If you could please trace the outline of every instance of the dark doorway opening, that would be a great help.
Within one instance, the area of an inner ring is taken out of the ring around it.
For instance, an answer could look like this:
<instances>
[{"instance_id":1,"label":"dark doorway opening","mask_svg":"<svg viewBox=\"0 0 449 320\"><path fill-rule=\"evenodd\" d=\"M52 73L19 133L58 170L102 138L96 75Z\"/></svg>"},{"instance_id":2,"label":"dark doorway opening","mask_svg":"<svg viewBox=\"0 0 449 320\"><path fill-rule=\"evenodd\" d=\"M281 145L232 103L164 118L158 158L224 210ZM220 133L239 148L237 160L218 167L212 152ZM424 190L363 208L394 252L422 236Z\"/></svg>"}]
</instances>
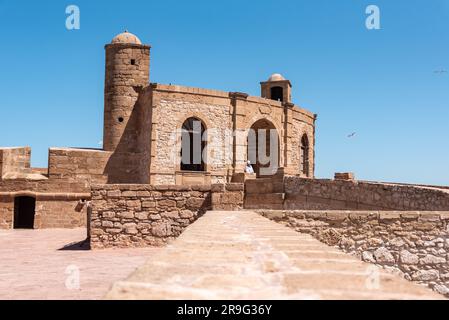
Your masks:
<instances>
[{"instance_id":1,"label":"dark doorway opening","mask_svg":"<svg viewBox=\"0 0 449 320\"><path fill-rule=\"evenodd\" d=\"M281 87L272 87L271 90L271 99L277 101L283 102L283 88Z\"/></svg>"},{"instance_id":2,"label":"dark doorway opening","mask_svg":"<svg viewBox=\"0 0 449 320\"><path fill-rule=\"evenodd\" d=\"M36 202L35 198L29 197L15 197L14 216L14 229L34 229L35 212L35 208Z\"/></svg>"},{"instance_id":3,"label":"dark doorway opening","mask_svg":"<svg viewBox=\"0 0 449 320\"><path fill-rule=\"evenodd\" d=\"M204 123L200 120L196 118L188 118L184 123L182 127L182 132L181 165L181 171L187 171L202 172L206 171L205 158L205 151L207 138L205 134L206 129Z\"/></svg>"}]
</instances>

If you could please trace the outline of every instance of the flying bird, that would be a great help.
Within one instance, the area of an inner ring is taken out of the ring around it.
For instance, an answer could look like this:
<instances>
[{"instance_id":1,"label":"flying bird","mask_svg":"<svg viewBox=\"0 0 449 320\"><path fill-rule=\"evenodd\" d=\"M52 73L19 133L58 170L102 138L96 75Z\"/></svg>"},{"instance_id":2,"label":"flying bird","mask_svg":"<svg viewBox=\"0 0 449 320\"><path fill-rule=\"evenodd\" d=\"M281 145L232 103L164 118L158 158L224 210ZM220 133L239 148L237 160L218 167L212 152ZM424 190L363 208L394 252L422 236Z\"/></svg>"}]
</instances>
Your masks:
<instances>
[{"instance_id":1,"label":"flying bird","mask_svg":"<svg viewBox=\"0 0 449 320\"><path fill-rule=\"evenodd\" d=\"M349 136L348 134L348 138L350 138L355 137L356 133L357 132L355 132L351 133Z\"/></svg>"},{"instance_id":2,"label":"flying bird","mask_svg":"<svg viewBox=\"0 0 449 320\"><path fill-rule=\"evenodd\" d=\"M439 70L435 70L434 73L437 74L441 74L448 73L448 70L442 69L437 69Z\"/></svg>"}]
</instances>

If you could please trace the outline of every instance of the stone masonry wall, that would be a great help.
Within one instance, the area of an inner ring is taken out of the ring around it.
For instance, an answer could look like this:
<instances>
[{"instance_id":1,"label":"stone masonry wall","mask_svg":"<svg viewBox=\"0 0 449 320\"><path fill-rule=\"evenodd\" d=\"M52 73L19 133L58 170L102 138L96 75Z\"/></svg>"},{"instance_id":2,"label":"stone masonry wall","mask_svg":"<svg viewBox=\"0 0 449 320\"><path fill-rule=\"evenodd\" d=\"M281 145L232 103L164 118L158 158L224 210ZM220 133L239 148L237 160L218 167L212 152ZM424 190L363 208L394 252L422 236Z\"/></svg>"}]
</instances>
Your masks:
<instances>
[{"instance_id":1,"label":"stone masonry wall","mask_svg":"<svg viewBox=\"0 0 449 320\"><path fill-rule=\"evenodd\" d=\"M225 210L226 211L233 211L243 209L244 197L244 183L230 183L228 184L218 184L212 185L211 192L212 190L212 210L219 211Z\"/></svg>"},{"instance_id":2,"label":"stone masonry wall","mask_svg":"<svg viewBox=\"0 0 449 320\"><path fill-rule=\"evenodd\" d=\"M86 227L87 223L87 208L85 205L81 204L79 200L38 200L36 202L35 225L35 229L72 228Z\"/></svg>"},{"instance_id":3,"label":"stone masonry wall","mask_svg":"<svg viewBox=\"0 0 449 320\"><path fill-rule=\"evenodd\" d=\"M199 99L196 101L190 101L181 97L171 97L166 94L155 91L155 104L153 107L153 131L155 142L154 150L155 155L152 161L152 174L156 176L151 184L176 184L175 176L175 172L180 170L181 158L180 160L181 141L179 133L184 122L191 117L195 117L203 121L208 132L207 139L207 172L211 173L212 183L217 183L226 179L227 171L232 163L232 154L228 147L232 142L232 138L228 130L232 129L230 107L230 105L222 105L204 102Z\"/></svg>"},{"instance_id":4,"label":"stone masonry wall","mask_svg":"<svg viewBox=\"0 0 449 320\"><path fill-rule=\"evenodd\" d=\"M12 228L14 213L14 203L3 198L0 198L0 229L10 229Z\"/></svg>"},{"instance_id":5,"label":"stone masonry wall","mask_svg":"<svg viewBox=\"0 0 449 320\"><path fill-rule=\"evenodd\" d=\"M211 208L210 186L162 186L140 185L93 185L92 190L92 210L90 226L91 242L91 249L97 249L115 247L127 247L160 246L179 236L183 230Z\"/></svg>"},{"instance_id":6,"label":"stone masonry wall","mask_svg":"<svg viewBox=\"0 0 449 320\"><path fill-rule=\"evenodd\" d=\"M9 173L23 172L30 171L31 173L30 164L31 152L31 148L27 147L23 148L0 148L0 180Z\"/></svg>"},{"instance_id":7,"label":"stone masonry wall","mask_svg":"<svg viewBox=\"0 0 449 320\"><path fill-rule=\"evenodd\" d=\"M82 227L86 225L86 206L80 205L80 201L87 201L91 198L90 191L90 187L86 183L70 181L62 179L49 179L38 181L33 181L18 179L0 181L0 229L9 229L13 228L14 214L14 206L15 198L24 196L36 198L35 223L34 227L37 229L54 228L69 228Z\"/></svg>"},{"instance_id":8,"label":"stone masonry wall","mask_svg":"<svg viewBox=\"0 0 449 320\"><path fill-rule=\"evenodd\" d=\"M326 180L312 179L304 179L297 177L289 176L284 179L286 197L284 209L299 210L403 210L445 211L449 209L449 190L409 185L400 185L381 183L375 183L355 181Z\"/></svg>"},{"instance_id":9,"label":"stone masonry wall","mask_svg":"<svg viewBox=\"0 0 449 320\"><path fill-rule=\"evenodd\" d=\"M84 181L90 183L107 183L107 176L105 173L105 169L111 156L111 152L106 152L99 150L71 149L50 149L49 154L49 175L50 179L62 179L81 182Z\"/></svg>"},{"instance_id":10,"label":"stone masonry wall","mask_svg":"<svg viewBox=\"0 0 449 320\"><path fill-rule=\"evenodd\" d=\"M379 265L402 273L405 278L418 283L427 285L436 291L449 297L449 212L402 212L348 211L261 211L261 215L286 225L300 232L311 234L319 240L331 246L337 246L346 252L353 254L365 261Z\"/></svg>"}]
</instances>

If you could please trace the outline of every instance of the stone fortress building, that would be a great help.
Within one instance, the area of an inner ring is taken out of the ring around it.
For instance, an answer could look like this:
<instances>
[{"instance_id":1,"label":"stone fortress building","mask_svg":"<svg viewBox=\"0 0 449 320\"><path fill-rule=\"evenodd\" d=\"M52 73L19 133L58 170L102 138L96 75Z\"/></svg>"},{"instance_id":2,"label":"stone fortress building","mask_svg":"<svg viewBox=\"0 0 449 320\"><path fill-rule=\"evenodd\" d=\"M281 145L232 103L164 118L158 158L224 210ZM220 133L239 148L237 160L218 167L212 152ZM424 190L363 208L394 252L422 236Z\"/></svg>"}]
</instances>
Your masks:
<instances>
[{"instance_id":1,"label":"stone fortress building","mask_svg":"<svg viewBox=\"0 0 449 320\"><path fill-rule=\"evenodd\" d=\"M428 285L435 290L449 296L449 187L358 181L349 173L336 174L333 180L315 179L315 129L316 115L292 104L291 82L277 73L261 84L261 97L253 97L241 92L228 92L150 83L150 46L144 44L133 34L125 32L115 37L106 47L106 63L104 109L104 146L102 150L90 149L50 148L47 169L32 168L30 164L31 148L0 148L0 229L30 229L86 227L91 249L163 245L175 239L189 226L209 210L257 210L260 214L357 256L367 262L399 270L407 279ZM252 163L256 174L244 173L248 160Z\"/></svg>"},{"instance_id":2,"label":"stone fortress building","mask_svg":"<svg viewBox=\"0 0 449 320\"><path fill-rule=\"evenodd\" d=\"M74 211L79 200L90 200L90 184L103 184L202 185L231 182L243 173L248 160L248 131L253 129L257 137L259 129L275 130L278 137L277 150L271 156L268 145L267 150L275 165L273 174L289 174L313 177L314 167L315 115L291 103L291 83L277 73L261 84L262 97L253 97L241 92L225 92L205 89L150 83L150 46L142 44L136 36L127 31L115 37L106 47L106 59L104 113L104 150L57 148L50 149L48 169L30 169L30 148L0 148L0 171L2 198L0 209L0 228L25 226L38 228L79 226L85 224L84 216ZM176 132L188 131L194 120L200 122L203 136L201 164L192 165L181 162L182 136ZM34 220L21 222L22 210L34 213ZM259 159L253 159L253 165L256 172L260 171ZM269 135L266 142L270 144Z\"/></svg>"}]
</instances>

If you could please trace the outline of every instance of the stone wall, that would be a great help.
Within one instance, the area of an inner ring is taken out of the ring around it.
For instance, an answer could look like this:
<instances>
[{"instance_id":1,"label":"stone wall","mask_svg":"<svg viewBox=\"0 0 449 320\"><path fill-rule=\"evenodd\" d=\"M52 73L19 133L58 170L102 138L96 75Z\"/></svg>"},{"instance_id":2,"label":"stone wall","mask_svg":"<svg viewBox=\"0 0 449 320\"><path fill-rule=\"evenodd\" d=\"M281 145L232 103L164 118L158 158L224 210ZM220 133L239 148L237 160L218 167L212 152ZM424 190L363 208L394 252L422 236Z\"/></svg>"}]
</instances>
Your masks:
<instances>
[{"instance_id":1,"label":"stone wall","mask_svg":"<svg viewBox=\"0 0 449 320\"><path fill-rule=\"evenodd\" d=\"M232 115L228 96L214 99L196 96L191 92L173 94L155 89L153 99L153 125L152 129L153 143L153 156L151 166L151 173L153 177L151 183L156 185L167 184L176 184L176 172L180 170L180 162L181 138L180 131L184 122L192 116L202 120L208 133L207 140L206 171L211 173L211 183L217 183L227 179L228 170L232 165L232 147L232 135L227 135L232 129L231 121Z\"/></svg>"},{"instance_id":2,"label":"stone wall","mask_svg":"<svg viewBox=\"0 0 449 320\"><path fill-rule=\"evenodd\" d=\"M0 229L11 229L13 225L14 209L14 203L8 200L3 197L0 197Z\"/></svg>"},{"instance_id":3,"label":"stone wall","mask_svg":"<svg viewBox=\"0 0 449 320\"><path fill-rule=\"evenodd\" d=\"M347 211L259 211L266 217L284 224L300 232L311 234L319 240L331 246L337 246L346 252L353 254L367 262L374 263L402 273L406 279L430 286L436 291L449 297L449 212L405 212Z\"/></svg>"},{"instance_id":4,"label":"stone wall","mask_svg":"<svg viewBox=\"0 0 449 320\"><path fill-rule=\"evenodd\" d=\"M211 189L212 193L211 200L212 198L212 210L219 211L223 210L228 211L233 211L243 209L244 197L244 183L230 183L228 184L218 184L212 185Z\"/></svg>"},{"instance_id":5,"label":"stone wall","mask_svg":"<svg viewBox=\"0 0 449 320\"><path fill-rule=\"evenodd\" d=\"M106 167L111 156L111 152L106 152L99 150L77 149L59 149L55 148L49 150L49 177L52 179L61 179L91 183L106 183L108 178L105 172Z\"/></svg>"},{"instance_id":6,"label":"stone wall","mask_svg":"<svg viewBox=\"0 0 449 320\"><path fill-rule=\"evenodd\" d=\"M210 175L209 183L225 183L229 181L232 174L243 172L248 159L247 150L247 139L250 128L258 121L263 119L268 121L276 128L279 135L280 166L291 174L300 174L300 142L303 135L307 134L309 141L309 177L314 175L314 134L315 116L310 112L292 104L284 104L280 102L246 95L248 94L233 92L233 93L196 88L156 84L151 84L152 99L144 103L152 109L151 118L151 178L150 183L154 185L165 184L179 184L175 176L180 170L181 135L179 133L185 120L191 117L195 117L202 120L208 132L207 143L207 166L206 170Z\"/></svg>"},{"instance_id":7,"label":"stone wall","mask_svg":"<svg viewBox=\"0 0 449 320\"><path fill-rule=\"evenodd\" d=\"M32 197L36 200L34 222L34 229L65 228L72 228L85 227L87 220L87 208L85 202L90 199L90 194L83 194L45 193L25 192L9 193L0 192L0 229L12 229L14 224L14 214L15 198L23 196Z\"/></svg>"},{"instance_id":8,"label":"stone wall","mask_svg":"<svg viewBox=\"0 0 449 320\"><path fill-rule=\"evenodd\" d=\"M31 148L27 147L22 148L0 148L0 181L3 177L7 177L8 173L13 173L29 171L31 172L30 165L31 152Z\"/></svg>"},{"instance_id":9,"label":"stone wall","mask_svg":"<svg viewBox=\"0 0 449 320\"><path fill-rule=\"evenodd\" d=\"M86 227L87 223L87 206L76 199L70 200L39 200L39 197L36 202L35 221L35 229L44 229L63 228L68 229L73 228Z\"/></svg>"},{"instance_id":10,"label":"stone wall","mask_svg":"<svg viewBox=\"0 0 449 320\"><path fill-rule=\"evenodd\" d=\"M309 179L304 179L297 177L289 176L284 179L286 198L283 209L303 210L402 210L444 211L449 209L449 190L418 186L408 185L398 185L392 184L351 181Z\"/></svg>"},{"instance_id":11,"label":"stone wall","mask_svg":"<svg viewBox=\"0 0 449 320\"><path fill-rule=\"evenodd\" d=\"M140 185L93 185L92 190L92 211L90 223L91 249L97 249L113 247L127 247L160 246L179 236L183 230L208 210L211 206L210 194L211 190L210 186L162 186Z\"/></svg>"},{"instance_id":12,"label":"stone wall","mask_svg":"<svg viewBox=\"0 0 449 320\"><path fill-rule=\"evenodd\" d=\"M312 126L308 123L304 122L301 118L297 118L295 113L292 123L292 136L290 149L291 155L290 159L289 167L299 168L300 170L299 175L309 177L314 177L315 169L315 152L314 145L315 137L314 126ZM308 172L306 176L302 171L302 164L301 140L304 135L306 135L309 142L308 157Z\"/></svg>"},{"instance_id":13,"label":"stone wall","mask_svg":"<svg viewBox=\"0 0 449 320\"><path fill-rule=\"evenodd\" d=\"M85 206L79 206L80 201L90 199L90 186L82 182L75 182L61 179L34 181L17 179L11 180L0 181L0 229L9 229L13 228L14 214L14 204L15 198L24 196L36 198L35 223L34 227L37 229L54 228L69 228L82 227L86 225L86 210Z\"/></svg>"}]
</instances>

